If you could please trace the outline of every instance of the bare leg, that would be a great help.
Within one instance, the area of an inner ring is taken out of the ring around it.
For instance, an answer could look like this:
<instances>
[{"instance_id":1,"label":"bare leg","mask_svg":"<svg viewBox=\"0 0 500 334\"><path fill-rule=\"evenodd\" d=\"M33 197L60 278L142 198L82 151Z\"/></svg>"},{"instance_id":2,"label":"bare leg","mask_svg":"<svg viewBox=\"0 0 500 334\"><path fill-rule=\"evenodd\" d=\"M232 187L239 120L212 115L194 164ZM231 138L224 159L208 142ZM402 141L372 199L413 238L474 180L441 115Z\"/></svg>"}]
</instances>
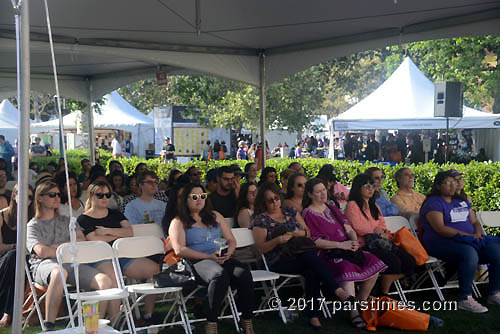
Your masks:
<instances>
[{"instance_id":1,"label":"bare leg","mask_svg":"<svg viewBox=\"0 0 500 334\"><path fill-rule=\"evenodd\" d=\"M159 265L151 260L146 258L140 258L134 260L126 269L124 274L128 277L143 281L151 281L152 276L160 272ZM145 298L144 313L149 314L153 312L154 306L157 296L158 295L149 295Z\"/></svg>"},{"instance_id":2,"label":"bare leg","mask_svg":"<svg viewBox=\"0 0 500 334\"><path fill-rule=\"evenodd\" d=\"M358 294L358 299L361 300L367 300L375 284L378 277L378 273L372 277L360 283Z\"/></svg>"},{"instance_id":3,"label":"bare leg","mask_svg":"<svg viewBox=\"0 0 500 334\"><path fill-rule=\"evenodd\" d=\"M49 322L54 323L57 317L57 314L59 311L63 295L63 284L61 280L61 275L59 267L52 269L50 276L50 280L47 291L45 303L46 311L46 315L45 319ZM66 281L68 273L64 268L63 270L64 277Z\"/></svg>"},{"instance_id":4,"label":"bare leg","mask_svg":"<svg viewBox=\"0 0 500 334\"><path fill-rule=\"evenodd\" d=\"M391 286L394 281L404 277L404 274L389 274L387 275L382 275L381 280L381 292L382 294L386 294L388 293Z\"/></svg>"},{"instance_id":5,"label":"bare leg","mask_svg":"<svg viewBox=\"0 0 500 334\"><path fill-rule=\"evenodd\" d=\"M102 290L109 289L113 287L113 281L109 276L104 273L97 273L92 279L90 283L90 286L92 290ZM99 304L99 311L103 318L106 313L107 307L109 302L107 301L101 301Z\"/></svg>"},{"instance_id":6,"label":"bare leg","mask_svg":"<svg viewBox=\"0 0 500 334\"><path fill-rule=\"evenodd\" d=\"M115 274L112 263L108 261L98 264L97 268L100 272L106 275L111 281L110 288L116 288L118 287ZM107 311L107 316L110 320L114 320L115 317L119 314L120 308L120 300L112 300L108 302L107 308L103 311L101 307L101 314L104 319L106 309Z\"/></svg>"}]
</instances>

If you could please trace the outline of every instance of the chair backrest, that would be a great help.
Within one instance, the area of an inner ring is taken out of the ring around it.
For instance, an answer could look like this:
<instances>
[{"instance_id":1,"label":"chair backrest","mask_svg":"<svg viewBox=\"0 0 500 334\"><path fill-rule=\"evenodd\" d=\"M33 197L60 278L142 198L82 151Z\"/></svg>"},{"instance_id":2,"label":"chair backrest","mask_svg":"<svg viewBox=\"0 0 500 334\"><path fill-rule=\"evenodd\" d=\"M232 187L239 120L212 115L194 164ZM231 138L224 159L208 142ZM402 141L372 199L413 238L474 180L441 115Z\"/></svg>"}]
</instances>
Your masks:
<instances>
[{"instance_id":1,"label":"chair backrest","mask_svg":"<svg viewBox=\"0 0 500 334\"><path fill-rule=\"evenodd\" d=\"M396 232L403 227L407 227L410 232L414 233L414 231L410 224L406 218L401 216L387 216L389 217L384 217L387 229L392 233Z\"/></svg>"},{"instance_id":2,"label":"chair backrest","mask_svg":"<svg viewBox=\"0 0 500 334\"><path fill-rule=\"evenodd\" d=\"M133 236L135 237L142 236L154 236L159 238L163 240L165 239L164 236L163 231L159 224L155 223L146 223L144 224L136 224L132 225L133 232Z\"/></svg>"},{"instance_id":3,"label":"chair backrest","mask_svg":"<svg viewBox=\"0 0 500 334\"><path fill-rule=\"evenodd\" d=\"M114 257L114 253L110 245L103 241L85 241L76 243L77 251L77 259L79 263L91 263L100 261L105 260L112 260ZM65 243L60 245L57 249L56 254L58 262L63 263L72 263L73 257L71 250L71 243Z\"/></svg>"},{"instance_id":4,"label":"chair backrest","mask_svg":"<svg viewBox=\"0 0 500 334\"><path fill-rule=\"evenodd\" d=\"M477 213L478 218L483 226L488 227L500 227L500 211L481 211Z\"/></svg>"},{"instance_id":5,"label":"chair backrest","mask_svg":"<svg viewBox=\"0 0 500 334\"><path fill-rule=\"evenodd\" d=\"M237 248L246 247L254 244L255 243L252 230L248 228L235 228L231 229L232 233L235 238L236 242L236 246Z\"/></svg>"},{"instance_id":6,"label":"chair backrest","mask_svg":"<svg viewBox=\"0 0 500 334\"><path fill-rule=\"evenodd\" d=\"M113 246L114 251L117 258L121 258L125 257L130 258L138 258L150 256L156 254L164 254L164 242L160 238L153 236L139 236L137 237L121 238L114 241Z\"/></svg>"}]
</instances>

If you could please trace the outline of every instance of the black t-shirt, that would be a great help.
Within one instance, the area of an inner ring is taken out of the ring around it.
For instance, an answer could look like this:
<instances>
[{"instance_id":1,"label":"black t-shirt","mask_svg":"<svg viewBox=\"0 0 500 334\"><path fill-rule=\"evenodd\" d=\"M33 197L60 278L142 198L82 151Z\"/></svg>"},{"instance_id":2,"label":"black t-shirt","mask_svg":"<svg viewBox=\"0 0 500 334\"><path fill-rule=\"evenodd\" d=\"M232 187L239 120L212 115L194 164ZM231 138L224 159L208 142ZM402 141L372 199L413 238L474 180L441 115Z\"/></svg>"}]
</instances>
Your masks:
<instances>
[{"instance_id":1,"label":"black t-shirt","mask_svg":"<svg viewBox=\"0 0 500 334\"><path fill-rule=\"evenodd\" d=\"M208 196L211 202L213 210L217 211L225 218L233 218L235 214L237 202L236 196L233 189L229 194L225 196L218 194L216 190Z\"/></svg>"},{"instance_id":2,"label":"black t-shirt","mask_svg":"<svg viewBox=\"0 0 500 334\"><path fill-rule=\"evenodd\" d=\"M84 214L80 215L77 220L78 224L79 224L83 231L84 235L87 235L92 232L96 230L96 226L100 226L108 228L122 228L120 222L128 219L118 210L108 210L108 215L103 218L93 218Z\"/></svg>"},{"instance_id":3,"label":"black t-shirt","mask_svg":"<svg viewBox=\"0 0 500 334\"><path fill-rule=\"evenodd\" d=\"M163 146L163 150L165 150L167 152L175 152L175 146L172 144L168 144ZM165 159L172 159L174 158L174 154L172 153L168 153L165 155Z\"/></svg>"}]
</instances>

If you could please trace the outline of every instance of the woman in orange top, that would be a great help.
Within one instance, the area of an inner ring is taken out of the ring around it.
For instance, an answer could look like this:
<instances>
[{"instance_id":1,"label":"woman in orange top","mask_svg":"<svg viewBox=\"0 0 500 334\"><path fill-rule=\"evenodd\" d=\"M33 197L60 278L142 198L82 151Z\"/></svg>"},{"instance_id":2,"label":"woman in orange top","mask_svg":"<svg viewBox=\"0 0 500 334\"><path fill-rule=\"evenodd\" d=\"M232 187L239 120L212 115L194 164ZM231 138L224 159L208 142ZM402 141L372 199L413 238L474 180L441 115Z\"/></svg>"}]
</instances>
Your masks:
<instances>
[{"instance_id":1,"label":"woman in orange top","mask_svg":"<svg viewBox=\"0 0 500 334\"><path fill-rule=\"evenodd\" d=\"M384 218L379 207L375 202L374 191L375 193L375 185L371 177L365 174L358 174L354 179L349 195L349 200L344 214L351 223L358 236L358 240L361 247L375 255L385 263L389 267L382 273L380 289L381 294L387 294L392 283L396 280L408 275L412 275L416 264L414 258L403 250L393 245L388 248L376 247L370 244L367 248L365 236L376 234L383 239L389 239Z\"/></svg>"}]
</instances>

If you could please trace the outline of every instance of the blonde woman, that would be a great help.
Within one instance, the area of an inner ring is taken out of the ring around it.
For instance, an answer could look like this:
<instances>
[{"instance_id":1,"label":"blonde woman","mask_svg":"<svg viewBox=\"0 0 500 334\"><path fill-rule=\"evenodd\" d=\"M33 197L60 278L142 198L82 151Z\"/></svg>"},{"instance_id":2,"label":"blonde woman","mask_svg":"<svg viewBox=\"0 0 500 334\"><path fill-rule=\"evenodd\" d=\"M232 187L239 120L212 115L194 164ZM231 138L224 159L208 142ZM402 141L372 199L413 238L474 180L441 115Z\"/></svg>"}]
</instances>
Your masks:
<instances>
[{"instance_id":1,"label":"blonde woman","mask_svg":"<svg viewBox=\"0 0 500 334\"><path fill-rule=\"evenodd\" d=\"M124 215L118 210L108 209L109 200L112 198L111 186L106 182L100 181L89 185L89 197L86 203L85 211L82 215L78 217L78 222L88 240L100 240L112 244L114 240L125 237L132 237L133 233L131 225ZM145 258L131 259L133 258L119 258L121 269L125 276L139 280L150 280L152 276L160 271L159 264L149 259ZM145 322L151 319L154 306L155 298L154 294L145 298L144 317ZM118 310L119 305L116 301L112 306L113 312ZM109 272L108 268L105 272L114 277L112 266Z\"/></svg>"},{"instance_id":2,"label":"blonde woman","mask_svg":"<svg viewBox=\"0 0 500 334\"><path fill-rule=\"evenodd\" d=\"M70 241L68 216L59 216L60 192L57 184L51 181L47 181L38 185L35 194L35 217L27 224L27 246L30 256L31 269L34 274L34 280L39 284L47 287L45 323L45 327L49 330L54 330L56 317L59 310L63 295L63 287L60 270L56 258L56 250L59 245ZM99 272L98 267L81 264L79 270L80 286L84 289L98 290L115 287L111 278L104 273ZM64 266L64 277L74 283L73 269L70 265ZM77 241L85 241L85 237L78 226L76 236ZM100 302L100 309L102 314L106 314L107 302Z\"/></svg>"}]
</instances>

